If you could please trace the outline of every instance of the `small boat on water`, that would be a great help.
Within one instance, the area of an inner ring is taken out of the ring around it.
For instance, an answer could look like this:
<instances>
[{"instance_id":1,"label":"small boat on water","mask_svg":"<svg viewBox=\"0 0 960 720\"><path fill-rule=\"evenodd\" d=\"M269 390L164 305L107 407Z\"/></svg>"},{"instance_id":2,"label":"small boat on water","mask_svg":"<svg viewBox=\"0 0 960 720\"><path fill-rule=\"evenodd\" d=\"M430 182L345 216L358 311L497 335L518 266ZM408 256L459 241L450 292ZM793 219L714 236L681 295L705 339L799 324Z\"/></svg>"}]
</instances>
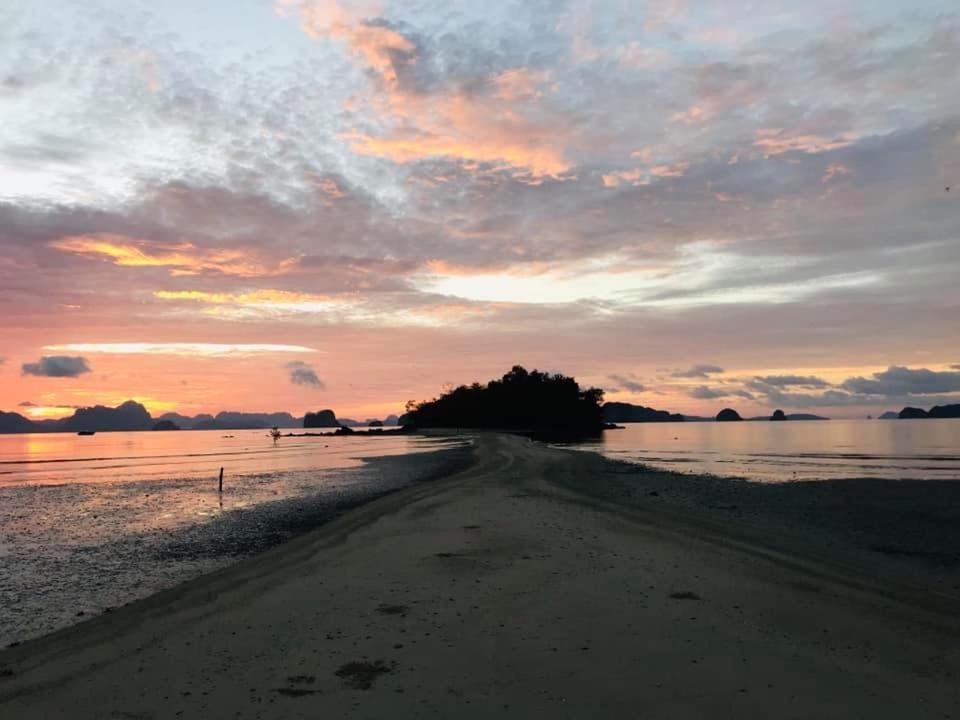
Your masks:
<instances>
[{"instance_id":1,"label":"small boat on water","mask_svg":"<svg viewBox=\"0 0 960 720\"><path fill-rule=\"evenodd\" d=\"M90 430L82 430L77 432L77 435L84 436L92 436L96 434L96 431Z\"/></svg>"}]
</instances>

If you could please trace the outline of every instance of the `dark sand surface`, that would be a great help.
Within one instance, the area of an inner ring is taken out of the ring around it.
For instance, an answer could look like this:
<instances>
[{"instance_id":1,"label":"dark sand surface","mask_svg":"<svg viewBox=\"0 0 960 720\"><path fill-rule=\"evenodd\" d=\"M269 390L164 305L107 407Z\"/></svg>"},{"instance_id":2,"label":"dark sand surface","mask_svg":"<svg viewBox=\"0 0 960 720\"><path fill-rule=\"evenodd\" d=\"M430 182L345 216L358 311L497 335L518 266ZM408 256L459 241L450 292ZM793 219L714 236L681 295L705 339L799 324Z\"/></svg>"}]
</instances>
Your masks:
<instances>
[{"instance_id":1,"label":"dark sand surface","mask_svg":"<svg viewBox=\"0 0 960 720\"><path fill-rule=\"evenodd\" d=\"M638 470L591 455L554 450L514 436L480 435L472 467L446 480L408 488L351 511L318 529L221 571L0 654L0 717L85 718L247 717L254 718L378 717L927 718L960 717L960 625L950 530L923 531L922 512L952 513L950 489L927 508L894 488L870 501L883 519L900 503L914 528L886 541L935 556L870 549L892 520L869 521L853 490L806 490L807 495L756 495L738 485L675 488L684 476Z\"/></svg>"}]
</instances>

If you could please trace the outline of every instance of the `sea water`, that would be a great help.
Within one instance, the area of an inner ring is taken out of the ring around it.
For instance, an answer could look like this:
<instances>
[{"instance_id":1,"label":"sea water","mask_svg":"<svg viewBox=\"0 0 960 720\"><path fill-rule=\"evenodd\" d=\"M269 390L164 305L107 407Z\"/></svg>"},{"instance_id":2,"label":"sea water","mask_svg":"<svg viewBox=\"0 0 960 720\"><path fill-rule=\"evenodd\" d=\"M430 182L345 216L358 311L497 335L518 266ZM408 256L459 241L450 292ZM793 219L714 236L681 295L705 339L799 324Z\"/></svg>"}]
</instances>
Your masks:
<instances>
[{"instance_id":1,"label":"sea water","mask_svg":"<svg viewBox=\"0 0 960 720\"><path fill-rule=\"evenodd\" d=\"M468 440L399 435L323 437L281 437L275 444L265 430L211 431L102 432L90 437L64 433L0 435L0 646L48 632L224 566L310 528L350 506L380 494L444 472L456 465ZM219 469L224 468L224 491L219 493Z\"/></svg>"},{"instance_id":2,"label":"sea water","mask_svg":"<svg viewBox=\"0 0 960 720\"><path fill-rule=\"evenodd\" d=\"M574 445L578 449L596 451L613 458L678 472L738 477L759 482L780 482L858 478L942 480L960 480L960 419L922 419L918 420L872 420L700 422L626 424L623 429L605 431L601 440Z\"/></svg>"}]
</instances>

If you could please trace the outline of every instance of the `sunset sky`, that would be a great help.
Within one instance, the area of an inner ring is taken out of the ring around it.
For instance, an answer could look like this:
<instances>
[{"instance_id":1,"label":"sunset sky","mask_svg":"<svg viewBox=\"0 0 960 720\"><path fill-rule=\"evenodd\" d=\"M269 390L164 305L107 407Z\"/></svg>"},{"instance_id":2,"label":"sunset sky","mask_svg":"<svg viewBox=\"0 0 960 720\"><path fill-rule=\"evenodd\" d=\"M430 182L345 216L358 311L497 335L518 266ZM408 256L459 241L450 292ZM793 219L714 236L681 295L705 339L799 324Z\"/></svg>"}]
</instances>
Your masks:
<instances>
[{"instance_id":1,"label":"sunset sky","mask_svg":"<svg viewBox=\"0 0 960 720\"><path fill-rule=\"evenodd\" d=\"M511 1L188 0L34 0L0 5L0 409L39 418L71 413L74 406L141 400L152 413L321 409L360 419L402 411L405 401L433 396L447 385L489 379L519 364L573 375L615 399L696 415L731 406L748 416L777 408L845 417L960 400L960 8L955 0L808 0L804 2L519 0Z\"/></svg>"}]
</instances>

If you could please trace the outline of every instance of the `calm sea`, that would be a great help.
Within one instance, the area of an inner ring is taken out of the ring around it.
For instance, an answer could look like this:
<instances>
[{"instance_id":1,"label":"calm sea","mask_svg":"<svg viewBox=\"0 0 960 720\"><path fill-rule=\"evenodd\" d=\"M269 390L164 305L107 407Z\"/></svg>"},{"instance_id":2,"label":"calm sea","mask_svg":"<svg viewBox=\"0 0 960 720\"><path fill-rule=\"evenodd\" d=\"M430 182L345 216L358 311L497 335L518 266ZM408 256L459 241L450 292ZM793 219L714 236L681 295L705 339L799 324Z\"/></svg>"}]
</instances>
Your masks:
<instances>
[{"instance_id":1,"label":"calm sea","mask_svg":"<svg viewBox=\"0 0 960 720\"><path fill-rule=\"evenodd\" d=\"M601 441L575 445L577 449L597 451L609 457L679 472L733 476L761 482L855 478L916 479L960 479L960 419L927 420L852 420L718 423L710 422L627 424L624 429L605 432Z\"/></svg>"},{"instance_id":2,"label":"calm sea","mask_svg":"<svg viewBox=\"0 0 960 720\"><path fill-rule=\"evenodd\" d=\"M81 436L71 433L46 433L0 435L0 485L82 483L165 478L192 479L218 476L220 467L224 467L227 478L240 474L286 472L300 470L342 469L360 465L362 457L400 455L432 449L442 443L434 439L402 435L398 436L367 437L361 434L343 437L283 437L275 444L264 430L210 431L138 432L102 432L92 436Z\"/></svg>"}]
</instances>

